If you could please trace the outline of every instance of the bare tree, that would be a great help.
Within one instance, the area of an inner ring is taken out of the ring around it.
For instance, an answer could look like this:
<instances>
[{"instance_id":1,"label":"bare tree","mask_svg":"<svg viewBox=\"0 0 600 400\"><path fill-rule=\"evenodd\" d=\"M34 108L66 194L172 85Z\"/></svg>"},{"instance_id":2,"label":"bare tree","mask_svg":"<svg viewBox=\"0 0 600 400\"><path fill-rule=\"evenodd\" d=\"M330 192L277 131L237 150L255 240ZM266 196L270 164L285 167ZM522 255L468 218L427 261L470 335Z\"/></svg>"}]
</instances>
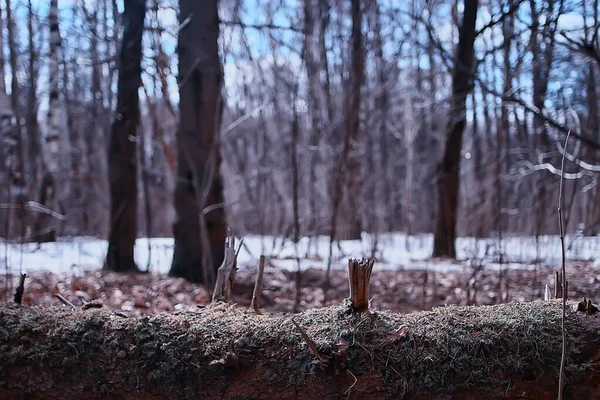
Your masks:
<instances>
[{"instance_id":1,"label":"bare tree","mask_svg":"<svg viewBox=\"0 0 600 400\"><path fill-rule=\"evenodd\" d=\"M179 18L181 26L178 39L180 104L179 129L177 133L177 182L174 195L174 202L177 218L173 228L175 246L170 275L183 277L194 282L211 280L223 259L226 230L223 190L220 171L221 156L218 138L222 108L221 91L223 76L218 50L219 22L217 0L211 0L200 3L194 0L180 0Z\"/></svg>"},{"instance_id":2,"label":"bare tree","mask_svg":"<svg viewBox=\"0 0 600 400\"><path fill-rule=\"evenodd\" d=\"M351 9L352 28L351 37L351 63L346 96L346 136L345 140L350 142L346 145L348 149L347 161L348 177L348 196L351 215L350 238L360 239L362 230L362 212L359 206L362 201L362 181L360 139L361 90L364 80L364 66L365 58L362 33L362 26L363 12L360 0L351 0Z\"/></svg>"},{"instance_id":3,"label":"bare tree","mask_svg":"<svg viewBox=\"0 0 600 400\"><path fill-rule=\"evenodd\" d=\"M59 162L60 156L59 147L61 135L61 110L59 84L59 65L61 58L61 39L58 16L58 0L51 0L48 18L48 23L50 32L49 39L49 85L50 89L49 96L49 105L47 115L47 121L46 148L45 152L46 158L45 165L46 169L41 183L39 201L42 205L55 211L57 198L56 176L59 171ZM51 216L45 213L39 213L34 228L34 239L40 242L47 242L56 240L56 229L52 222Z\"/></svg>"},{"instance_id":4,"label":"bare tree","mask_svg":"<svg viewBox=\"0 0 600 400\"><path fill-rule=\"evenodd\" d=\"M119 72L116 116L111 129L108 157L110 195L111 199L109 240L105 268L117 271L137 270L134 258L134 248L137 231L137 159L136 148L140 115L138 90L141 84L142 39L146 9L145 0L125 0L124 18L127 22L124 28L123 37L119 60Z\"/></svg>"},{"instance_id":5,"label":"bare tree","mask_svg":"<svg viewBox=\"0 0 600 400\"><path fill-rule=\"evenodd\" d=\"M38 108L37 85L39 61L39 55L34 42L35 32L34 23L35 15L32 1L28 0L27 5L28 57L28 86L26 116L27 148L28 168L28 185L32 194L37 187L38 175L43 169L41 157L41 144L38 120L37 115Z\"/></svg>"},{"instance_id":6,"label":"bare tree","mask_svg":"<svg viewBox=\"0 0 600 400\"><path fill-rule=\"evenodd\" d=\"M474 54L475 28L479 0L465 0L464 11L452 74L452 92L451 103L446 134L446 142L443 157L438 167L438 213L434 241L433 255L437 257L441 256L456 257L455 244L460 181L459 180L459 171L463 134L466 122L466 99L472 88L472 74Z\"/></svg>"},{"instance_id":7,"label":"bare tree","mask_svg":"<svg viewBox=\"0 0 600 400\"><path fill-rule=\"evenodd\" d=\"M11 70L11 86L10 105L15 122L14 127L7 129L5 138L9 144L7 149L10 154L10 165L8 169L9 177L9 199L18 203L23 204L27 198L25 171L25 162L20 108L19 104L20 94L18 78L18 52L16 38L16 29L11 0L6 0L6 9L9 55L9 62ZM24 213L22 209L17 215L21 221L21 236L24 232Z\"/></svg>"}]
</instances>

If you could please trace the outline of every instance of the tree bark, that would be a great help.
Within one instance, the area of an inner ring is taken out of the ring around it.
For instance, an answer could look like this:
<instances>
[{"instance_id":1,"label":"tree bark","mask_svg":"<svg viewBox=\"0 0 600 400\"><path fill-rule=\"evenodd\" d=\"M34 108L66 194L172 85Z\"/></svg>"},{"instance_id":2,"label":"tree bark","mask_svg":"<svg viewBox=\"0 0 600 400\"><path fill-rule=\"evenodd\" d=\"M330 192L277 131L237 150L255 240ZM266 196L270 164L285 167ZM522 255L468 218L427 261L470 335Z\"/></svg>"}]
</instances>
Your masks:
<instances>
[{"instance_id":1,"label":"tree bark","mask_svg":"<svg viewBox=\"0 0 600 400\"><path fill-rule=\"evenodd\" d=\"M362 179L360 145L360 125L361 91L364 80L364 67L365 59L362 32L362 24L363 12L360 0L351 0L351 9L352 26L351 37L351 69L348 80L346 114L346 141L349 141L348 146L349 152L347 156L348 182L348 196L351 213L349 239L360 239L362 230L362 213L358 206L362 201Z\"/></svg>"},{"instance_id":2,"label":"tree bark","mask_svg":"<svg viewBox=\"0 0 600 400\"><path fill-rule=\"evenodd\" d=\"M218 50L219 23L217 1L211 0L202 3L194 0L180 0L179 20L183 28L179 31L178 48L179 59L180 113L177 140L177 181L174 197L174 204L177 216L173 229L175 241L174 254L170 274L200 283L213 276L223 259L226 234L226 223L222 180L220 172L220 152L218 140L221 112L221 88L223 76ZM215 206L204 216L203 209L208 206Z\"/></svg>"},{"instance_id":3,"label":"tree bark","mask_svg":"<svg viewBox=\"0 0 600 400\"><path fill-rule=\"evenodd\" d=\"M59 148L61 133L61 122L59 93L59 61L61 57L61 40L58 15L58 0L51 0L48 21L50 33L49 38L49 85L50 89L49 96L49 106L47 114L47 122L48 130L46 136L46 152L45 171L40 189L39 203L50 209L56 210L56 175L59 171ZM56 240L56 228L53 223L51 216L45 213L40 213L37 217L34 229L34 240L41 242L50 242Z\"/></svg>"},{"instance_id":4,"label":"tree bark","mask_svg":"<svg viewBox=\"0 0 600 400\"><path fill-rule=\"evenodd\" d=\"M445 256L455 258L456 254L455 244L460 181L459 180L459 172L463 134L466 123L466 99L472 88L472 74L474 54L475 27L477 14L478 0L465 0L464 14L459 33L459 40L452 73L452 95L447 128L445 149L443 157L438 167L438 213L434 239L433 257Z\"/></svg>"},{"instance_id":5,"label":"tree bark","mask_svg":"<svg viewBox=\"0 0 600 400\"><path fill-rule=\"evenodd\" d=\"M0 305L0 398L57 399L168 399L191 398L214 399L320 399L324 398L491 399L547 399L556 397L561 349L561 300L547 302L513 303L488 307L451 307L404 315L388 312L355 314L348 305L310 310L294 316L270 316L249 314L244 310L218 304L193 312L137 318L124 318L102 310L61 308L30 308L13 305ZM600 317L579 314L568 307L568 353L566 399L598 398L600 378L597 361L600 354ZM308 347L306 337L317 347L318 360Z\"/></svg>"},{"instance_id":6,"label":"tree bark","mask_svg":"<svg viewBox=\"0 0 600 400\"><path fill-rule=\"evenodd\" d=\"M331 218L329 236L329 246L325 288L329 287L334 242L337 238L338 230L338 220L345 186L347 190L351 214L350 219L350 231L347 237L354 239L359 238L362 230L360 216L358 212L358 203L361 197L360 172L360 164L356 154L351 153L356 150L360 124L359 112L360 108L360 90L364 77L364 55L362 43L362 12L359 0L352 0L351 8L352 20L352 31L351 36L352 48L351 52L352 58L350 77L346 82L345 131L341 160L338 165L334 168Z\"/></svg>"},{"instance_id":7,"label":"tree bark","mask_svg":"<svg viewBox=\"0 0 600 400\"><path fill-rule=\"evenodd\" d=\"M144 20L146 8L144 0L126 0L125 5L124 17L126 21L119 61L119 68L117 110L111 131L108 155L110 196L111 200L109 240L105 268L110 270L121 271L138 270L134 260L134 246L137 233L137 155L136 150L138 126L140 121L139 98L138 90L141 83L142 36L144 28Z\"/></svg>"},{"instance_id":8,"label":"tree bark","mask_svg":"<svg viewBox=\"0 0 600 400\"><path fill-rule=\"evenodd\" d=\"M28 0L27 6L28 12L27 20L28 40L28 68L29 66L26 123L27 141L28 169L29 175L28 185L32 194L37 187L38 178L38 174L44 169L41 160L41 144L38 120L37 117L38 106L37 91L37 80L38 74L37 70L39 66L37 51L34 44L34 31L33 20L35 19L32 0Z\"/></svg>"}]
</instances>

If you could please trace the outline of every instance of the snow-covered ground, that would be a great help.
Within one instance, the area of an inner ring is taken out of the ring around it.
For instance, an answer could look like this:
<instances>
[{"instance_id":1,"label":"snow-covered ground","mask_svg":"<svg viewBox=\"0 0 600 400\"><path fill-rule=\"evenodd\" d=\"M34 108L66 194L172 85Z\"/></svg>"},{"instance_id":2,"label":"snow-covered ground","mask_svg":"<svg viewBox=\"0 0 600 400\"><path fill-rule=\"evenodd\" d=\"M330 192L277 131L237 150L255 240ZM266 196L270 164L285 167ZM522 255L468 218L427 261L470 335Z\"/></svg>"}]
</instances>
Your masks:
<instances>
[{"instance_id":1,"label":"snow-covered ground","mask_svg":"<svg viewBox=\"0 0 600 400\"><path fill-rule=\"evenodd\" d=\"M461 269L468 265L476 265L482 263L491 268L498 268L500 253L505 266L533 266L537 259L541 265L558 266L560 261L560 239L556 236L526 237L511 237L503 240L464 238L457 239L457 257L464 262L430 261L433 243L433 235L406 236L402 233L379 235L377 258L381 261L375 264L377 269L429 269L444 270ZM0 274L10 273L41 271L80 273L86 270L101 268L106 252L107 241L88 237L71 238L63 238L57 242L38 245L34 243L19 244L0 242ZM287 239L283 244L280 238L250 235L244 237L244 246L238 260L240 266L255 266L260 253L273 257L271 262L274 266L287 269L296 269L293 243ZM150 271L168 273L173 251L173 238L155 238L150 240L150 251L147 239L138 239L136 243L135 256L138 266L144 270L150 259ZM571 236L566 238L568 260L587 260L600 264L600 237L579 237ZM340 267L347 256L371 256L374 236L364 235L361 241L342 241L334 247L333 266ZM310 254L314 257L316 241L318 258L306 259L308 239L304 238L297 245L302 267L326 267L329 241L327 237L321 237L312 242Z\"/></svg>"}]
</instances>

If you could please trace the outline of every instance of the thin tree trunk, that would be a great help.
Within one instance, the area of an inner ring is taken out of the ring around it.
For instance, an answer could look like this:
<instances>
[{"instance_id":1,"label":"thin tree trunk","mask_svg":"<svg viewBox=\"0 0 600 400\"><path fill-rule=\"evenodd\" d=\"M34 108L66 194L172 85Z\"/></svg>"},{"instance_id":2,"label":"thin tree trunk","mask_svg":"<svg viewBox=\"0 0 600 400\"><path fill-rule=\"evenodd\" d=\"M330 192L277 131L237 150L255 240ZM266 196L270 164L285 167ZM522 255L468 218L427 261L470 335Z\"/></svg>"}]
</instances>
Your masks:
<instances>
[{"instance_id":1,"label":"thin tree trunk","mask_svg":"<svg viewBox=\"0 0 600 400\"><path fill-rule=\"evenodd\" d=\"M12 110L12 115L16 122L10 131L10 138L11 146L14 150L8 150L12 155L10 163L9 174L9 193L10 200L21 204L25 202L27 198L26 183L25 177L24 152L22 133L21 115L19 106L20 90L18 80L18 74L14 71L19 71L18 62L18 51L16 41L16 29L11 0L6 0L6 8L9 54L9 61L11 69L11 90L10 103ZM17 216L23 225L24 211L18 211Z\"/></svg>"},{"instance_id":2,"label":"thin tree trunk","mask_svg":"<svg viewBox=\"0 0 600 400\"><path fill-rule=\"evenodd\" d=\"M317 177L316 170L319 159L318 154L319 139L323 130L323 116L321 104L326 100L319 96L320 78L320 73L318 64L316 60L317 46L315 40L315 34L314 2L311 0L304 0L304 46L303 50L308 82L308 93L311 121L309 152L309 173L310 181L308 187L308 201L309 207L308 224L307 228L309 237L309 242L306 256L310 258L310 251L311 237L317 234L316 230L318 218L317 217L316 187Z\"/></svg>"},{"instance_id":3,"label":"thin tree trunk","mask_svg":"<svg viewBox=\"0 0 600 400\"><path fill-rule=\"evenodd\" d=\"M98 16L99 12L99 4L94 3L92 13L85 12L90 28L91 86L91 93L90 116L85 137L87 142L87 154L88 166L86 180L87 187L86 202L91 211L91 228L96 232L102 231L101 223L103 222L101 216L104 210L94 200L99 194L104 192L102 181L105 172L103 163L106 135L112 135L110 125L105 123L105 116L102 110L103 106L101 100L102 94L99 53L99 46L100 40L98 27L100 23ZM124 61L121 54L118 63L119 72L123 70L120 63ZM119 104L117 99L117 118L118 114ZM122 81L119 76L119 83Z\"/></svg>"},{"instance_id":4,"label":"thin tree trunk","mask_svg":"<svg viewBox=\"0 0 600 400\"><path fill-rule=\"evenodd\" d=\"M295 82L292 91L292 95L293 118L291 130L292 137L291 150L292 185L293 229L294 255L297 266L296 279L296 289L294 307L294 312L298 312L300 306L302 282L302 274L300 261L300 257L298 251L298 243L300 239L300 227L299 204L299 177L298 154L299 119L297 107L297 92L299 91Z\"/></svg>"},{"instance_id":5,"label":"thin tree trunk","mask_svg":"<svg viewBox=\"0 0 600 400\"><path fill-rule=\"evenodd\" d=\"M0 95L6 95L5 74L5 61L6 63L4 51L3 51L0 51ZM5 38L4 31L5 25L2 10L3 5L0 1L0 45L3 50L5 43Z\"/></svg>"},{"instance_id":6,"label":"thin tree trunk","mask_svg":"<svg viewBox=\"0 0 600 400\"><path fill-rule=\"evenodd\" d=\"M445 256L455 258L456 254L455 246L458 204L459 200L459 172L463 134L466 122L466 99L472 88L472 74L474 54L475 28L479 0L465 0L464 14L459 33L459 41L452 73L452 95L446 137L446 141L443 158L438 166L438 214L434 240L433 257Z\"/></svg>"},{"instance_id":7,"label":"thin tree trunk","mask_svg":"<svg viewBox=\"0 0 600 400\"><path fill-rule=\"evenodd\" d=\"M124 14L127 21L123 35L123 45L120 52L117 103L116 116L112 126L108 154L110 196L111 200L109 240L105 268L117 271L125 271L138 270L134 260L134 247L137 234L137 158L136 149L138 128L140 120L139 99L138 90L141 83L141 73L142 39L146 7L145 0L126 0Z\"/></svg>"},{"instance_id":8,"label":"thin tree trunk","mask_svg":"<svg viewBox=\"0 0 600 400\"><path fill-rule=\"evenodd\" d=\"M392 182L389 176L389 158L387 121L388 117L389 101L388 87L383 48L381 12L378 0L373 3L374 9L374 40L373 42L376 61L377 77L377 95L375 98L375 103L377 116L376 125L376 131L378 146L380 154L379 161L380 178L379 182L379 190L375 190L382 198L375 202L375 207L384 212L385 218L381 221L381 216L377 213L378 218L375 226L378 233L382 233L388 226L384 225L384 221L394 219L389 217L389 208L392 198L391 194Z\"/></svg>"},{"instance_id":9,"label":"thin tree trunk","mask_svg":"<svg viewBox=\"0 0 600 400\"><path fill-rule=\"evenodd\" d=\"M362 230L362 213L359 207L362 200L362 179L360 145L360 125L361 91L364 80L364 64L365 60L362 33L362 20L363 14L360 0L351 0L352 25L351 40L351 69L348 81L347 95L346 136L349 141L349 152L347 156L348 181L348 196L351 214L350 223L350 238L360 239Z\"/></svg>"},{"instance_id":10,"label":"thin tree trunk","mask_svg":"<svg viewBox=\"0 0 600 400\"><path fill-rule=\"evenodd\" d=\"M14 144L12 124L12 109L9 98L6 92L5 79L5 62L4 51L0 51L0 142L2 146L0 153L0 173L6 177L6 186L1 188L3 193L0 201L9 203L10 187L10 171L15 148ZM8 240L9 232L10 209L0 211L4 221L0 229L3 229L2 236ZM0 48L4 49L5 42L4 33L4 19L2 15L2 8L3 4L0 1Z\"/></svg>"},{"instance_id":11,"label":"thin tree trunk","mask_svg":"<svg viewBox=\"0 0 600 400\"><path fill-rule=\"evenodd\" d=\"M28 36L28 67L29 71L28 82L27 108L26 123L27 140L28 144L27 148L29 177L28 184L31 193L34 193L37 187L38 175L43 169L41 159L41 145L37 115L38 102L37 97L37 81L38 57L34 42L34 30L33 21L34 17L32 0L28 0L27 6L28 10L27 24Z\"/></svg>"},{"instance_id":12,"label":"thin tree trunk","mask_svg":"<svg viewBox=\"0 0 600 400\"><path fill-rule=\"evenodd\" d=\"M141 168L141 172L142 190L144 206L145 228L145 234L148 245L148 258L146 268L146 272L149 272L151 261L151 244L150 240L152 236L152 225L153 221L149 182L148 166L146 152L146 139L145 141L146 132L140 132L139 160Z\"/></svg>"},{"instance_id":13,"label":"thin tree trunk","mask_svg":"<svg viewBox=\"0 0 600 400\"><path fill-rule=\"evenodd\" d=\"M59 28L58 9L58 0L51 0L48 21L50 33L49 38L49 85L50 89L49 96L49 106L47 114L47 122L48 130L46 136L46 159L45 164L46 170L41 183L39 202L43 205L53 210L57 209L56 204L57 187L56 182L56 176L59 171L59 147L61 134L60 119L59 64L61 57L62 42ZM56 240L56 229L50 215L41 212L37 217L34 229L34 238L39 242L48 242Z\"/></svg>"}]
</instances>

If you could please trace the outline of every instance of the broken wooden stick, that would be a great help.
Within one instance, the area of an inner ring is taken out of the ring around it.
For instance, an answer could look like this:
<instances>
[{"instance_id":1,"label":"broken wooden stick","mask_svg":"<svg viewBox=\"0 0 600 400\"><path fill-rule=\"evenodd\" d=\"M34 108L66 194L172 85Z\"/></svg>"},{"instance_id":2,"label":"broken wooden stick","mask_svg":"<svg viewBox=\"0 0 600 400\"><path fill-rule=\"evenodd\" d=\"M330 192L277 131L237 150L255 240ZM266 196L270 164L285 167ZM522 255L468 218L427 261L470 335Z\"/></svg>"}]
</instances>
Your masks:
<instances>
[{"instance_id":1,"label":"broken wooden stick","mask_svg":"<svg viewBox=\"0 0 600 400\"><path fill-rule=\"evenodd\" d=\"M349 259L348 263L350 298L353 310L357 312L364 312L369 310L369 286L370 278L375 260L362 258L364 259Z\"/></svg>"},{"instance_id":2,"label":"broken wooden stick","mask_svg":"<svg viewBox=\"0 0 600 400\"><path fill-rule=\"evenodd\" d=\"M54 296L63 304L72 308L77 308L74 304L67 299L65 297L58 293L54 294Z\"/></svg>"},{"instance_id":3,"label":"broken wooden stick","mask_svg":"<svg viewBox=\"0 0 600 400\"><path fill-rule=\"evenodd\" d=\"M231 296L231 291L237 268L236 267L236 252L234 248L235 244L235 238L231 236L226 238L225 245L225 252L223 261L217 272L217 279L216 281L212 299L213 302L220 301L228 301Z\"/></svg>"},{"instance_id":4,"label":"broken wooden stick","mask_svg":"<svg viewBox=\"0 0 600 400\"><path fill-rule=\"evenodd\" d=\"M555 291L554 298L563 298L563 294L567 294L568 292L568 281L563 282L563 279L561 271L557 270L555 270ZM563 288L563 284L564 282L564 286Z\"/></svg>"},{"instance_id":5,"label":"broken wooden stick","mask_svg":"<svg viewBox=\"0 0 600 400\"><path fill-rule=\"evenodd\" d=\"M27 275L22 273L20 276L20 281L18 286L15 292L14 298L14 302L17 304L21 304L23 295L24 293L24 288L25 280Z\"/></svg>"},{"instance_id":6,"label":"broken wooden stick","mask_svg":"<svg viewBox=\"0 0 600 400\"><path fill-rule=\"evenodd\" d=\"M262 291L265 263L265 256L261 254L259 261L253 294L250 306L250 309L254 310L255 313L260 313L260 309L259 304Z\"/></svg>"}]
</instances>

